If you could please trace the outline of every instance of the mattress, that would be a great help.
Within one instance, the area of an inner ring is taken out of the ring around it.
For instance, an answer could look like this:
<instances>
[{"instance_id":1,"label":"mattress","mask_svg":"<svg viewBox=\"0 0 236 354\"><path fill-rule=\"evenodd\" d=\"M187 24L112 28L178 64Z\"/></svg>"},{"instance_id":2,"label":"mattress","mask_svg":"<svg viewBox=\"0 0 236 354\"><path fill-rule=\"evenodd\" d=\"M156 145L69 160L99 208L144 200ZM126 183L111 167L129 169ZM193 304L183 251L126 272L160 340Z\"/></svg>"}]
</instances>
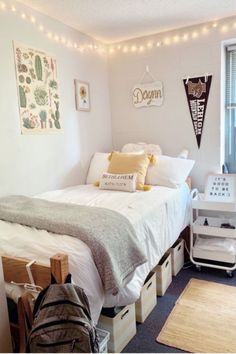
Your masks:
<instances>
[{"instance_id":1,"label":"mattress","mask_svg":"<svg viewBox=\"0 0 236 354\"><path fill-rule=\"evenodd\" d=\"M51 256L57 252L69 254L69 268L74 282L84 289L89 299L92 317L96 324L102 307L122 306L135 302L138 298L145 279L148 274L155 266L166 251L175 241L181 232L189 223L190 207L190 195L188 186L184 183L179 189L172 189L158 186L154 187L149 192L138 191L134 193L101 190L92 185L79 185L38 195L35 197L58 202L72 203L106 208L116 211L127 217L134 227L137 239L149 260L137 268L132 278L124 289L115 296L104 292L101 280L93 260L91 252L87 245L72 236L52 234L44 230L39 230L17 224L0 221L0 254L29 258L48 264Z\"/></svg>"}]
</instances>

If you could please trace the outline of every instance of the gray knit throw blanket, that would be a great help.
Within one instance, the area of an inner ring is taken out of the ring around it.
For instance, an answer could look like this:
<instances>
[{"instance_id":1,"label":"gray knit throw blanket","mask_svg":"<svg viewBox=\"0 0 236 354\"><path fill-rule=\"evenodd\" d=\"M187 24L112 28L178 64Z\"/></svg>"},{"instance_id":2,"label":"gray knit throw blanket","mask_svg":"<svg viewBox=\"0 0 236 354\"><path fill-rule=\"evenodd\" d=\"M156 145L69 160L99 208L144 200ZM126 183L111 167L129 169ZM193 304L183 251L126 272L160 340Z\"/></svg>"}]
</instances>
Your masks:
<instances>
[{"instance_id":1,"label":"gray knit throw blanket","mask_svg":"<svg viewBox=\"0 0 236 354\"><path fill-rule=\"evenodd\" d=\"M133 227L127 218L117 212L107 209L98 207L82 206L74 204L53 202L41 199L22 196L10 196L8 197L0 198L0 219L9 222L16 223L39 229L43 229L53 233L73 236L79 239L88 245L92 253L93 257L95 263L104 286L104 290L115 295L128 283L137 267L146 262L146 258L138 243L135 232Z\"/></svg>"}]
</instances>

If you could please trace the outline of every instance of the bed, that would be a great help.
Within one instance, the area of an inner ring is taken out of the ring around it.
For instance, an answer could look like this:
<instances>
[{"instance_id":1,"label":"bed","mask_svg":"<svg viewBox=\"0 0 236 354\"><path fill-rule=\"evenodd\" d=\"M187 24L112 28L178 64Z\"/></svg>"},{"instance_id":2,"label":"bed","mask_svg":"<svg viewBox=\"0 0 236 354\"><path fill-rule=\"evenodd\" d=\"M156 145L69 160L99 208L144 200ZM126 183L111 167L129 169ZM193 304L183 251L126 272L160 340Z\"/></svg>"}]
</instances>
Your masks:
<instances>
[{"instance_id":1,"label":"bed","mask_svg":"<svg viewBox=\"0 0 236 354\"><path fill-rule=\"evenodd\" d=\"M116 295L104 291L103 285L89 248L85 243L74 237L56 234L33 228L0 220L0 254L35 259L42 263L48 263L49 258L56 253L69 254L69 269L72 274L73 281L84 289L89 300L93 320L97 323L102 307L122 306L135 302L138 298L145 279L150 271L154 268L168 248L175 242L181 232L189 223L190 192L187 184L183 183L180 188L176 189L158 186L153 186L149 192L138 191L133 193L105 190L101 190L93 185L79 185L38 195L35 197L55 202L84 205L106 208L117 212L125 216L134 227L137 239L147 258L147 262L137 268L126 286ZM8 289L9 296L14 297L12 289Z\"/></svg>"}]
</instances>

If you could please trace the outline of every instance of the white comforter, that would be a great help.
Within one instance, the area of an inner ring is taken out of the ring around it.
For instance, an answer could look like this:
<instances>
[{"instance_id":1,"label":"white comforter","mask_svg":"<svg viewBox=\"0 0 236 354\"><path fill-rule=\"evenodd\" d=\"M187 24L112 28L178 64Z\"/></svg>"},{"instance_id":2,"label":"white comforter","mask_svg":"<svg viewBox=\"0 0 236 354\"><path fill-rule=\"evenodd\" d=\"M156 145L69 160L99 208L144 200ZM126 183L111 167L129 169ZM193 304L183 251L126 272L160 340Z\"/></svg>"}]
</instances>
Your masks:
<instances>
[{"instance_id":1,"label":"white comforter","mask_svg":"<svg viewBox=\"0 0 236 354\"><path fill-rule=\"evenodd\" d=\"M137 268L134 276L122 292L115 296L104 293L101 281L89 248L81 241L70 236L53 234L43 230L39 230L16 224L0 221L0 254L30 258L41 262L48 263L51 256L58 252L69 254L69 268L75 283L84 288L89 300L93 320L97 322L102 306L109 307L117 305L125 305L137 300L142 286L146 277L150 271L159 261L168 248L173 244L189 220L189 188L184 184L180 189L172 189L164 187L153 187L151 191L147 192L126 193L124 192L100 190L92 185L81 185L42 194L37 196L41 198L59 202L74 203L82 205L99 206L114 210L126 216L134 227L139 241L148 258L148 262Z\"/></svg>"}]
</instances>

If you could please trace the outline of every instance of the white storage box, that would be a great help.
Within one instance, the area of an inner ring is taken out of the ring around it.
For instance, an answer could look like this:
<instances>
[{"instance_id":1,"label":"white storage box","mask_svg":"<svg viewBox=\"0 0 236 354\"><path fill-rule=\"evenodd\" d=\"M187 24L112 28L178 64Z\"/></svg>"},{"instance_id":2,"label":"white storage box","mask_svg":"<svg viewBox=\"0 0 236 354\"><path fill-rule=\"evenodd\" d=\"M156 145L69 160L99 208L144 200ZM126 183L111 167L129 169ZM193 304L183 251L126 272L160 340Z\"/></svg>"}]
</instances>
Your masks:
<instances>
[{"instance_id":1,"label":"white storage box","mask_svg":"<svg viewBox=\"0 0 236 354\"><path fill-rule=\"evenodd\" d=\"M182 268L184 264L184 240L182 239L178 239L170 249L171 257L172 271L172 275L175 276L178 274L178 273Z\"/></svg>"},{"instance_id":2,"label":"white storage box","mask_svg":"<svg viewBox=\"0 0 236 354\"><path fill-rule=\"evenodd\" d=\"M162 296L163 296L172 281L172 276L171 259L171 255L170 253L166 253L162 258L157 266L152 270L156 272L156 275L157 295Z\"/></svg>"},{"instance_id":3,"label":"white storage box","mask_svg":"<svg viewBox=\"0 0 236 354\"><path fill-rule=\"evenodd\" d=\"M118 314L112 317L101 315L98 322L98 327L104 329L110 333L110 339L108 343L108 352L115 352L120 353L133 337L136 333L136 327L135 308L135 304L131 304L124 307Z\"/></svg>"},{"instance_id":4,"label":"white storage box","mask_svg":"<svg viewBox=\"0 0 236 354\"><path fill-rule=\"evenodd\" d=\"M99 328L96 328L97 334L98 335L99 353L108 353L108 342L110 337L110 333L107 331L103 330Z\"/></svg>"},{"instance_id":5,"label":"white storage box","mask_svg":"<svg viewBox=\"0 0 236 354\"><path fill-rule=\"evenodd\" d=\"M136 317L136 321L142 323L143 323L148 316L156 305L157 302L156 297L156 274L155 272L151 272L147 278L143 287L142 288L139 300L135 302Z\"/></svg>"},{"instance_id":6,"label":"white storage box","mask_svg":"<svg viewBox=\"0 0 236 354\"><path fill-rule=\"evenodd\" d=\"M234 264L236 260L235 252L236 250L236 240L232 239L213 237L200 236L196 238L196 240L193 249L193 257L208 260L210 260Z\"/></svg>"}]
</instances>

